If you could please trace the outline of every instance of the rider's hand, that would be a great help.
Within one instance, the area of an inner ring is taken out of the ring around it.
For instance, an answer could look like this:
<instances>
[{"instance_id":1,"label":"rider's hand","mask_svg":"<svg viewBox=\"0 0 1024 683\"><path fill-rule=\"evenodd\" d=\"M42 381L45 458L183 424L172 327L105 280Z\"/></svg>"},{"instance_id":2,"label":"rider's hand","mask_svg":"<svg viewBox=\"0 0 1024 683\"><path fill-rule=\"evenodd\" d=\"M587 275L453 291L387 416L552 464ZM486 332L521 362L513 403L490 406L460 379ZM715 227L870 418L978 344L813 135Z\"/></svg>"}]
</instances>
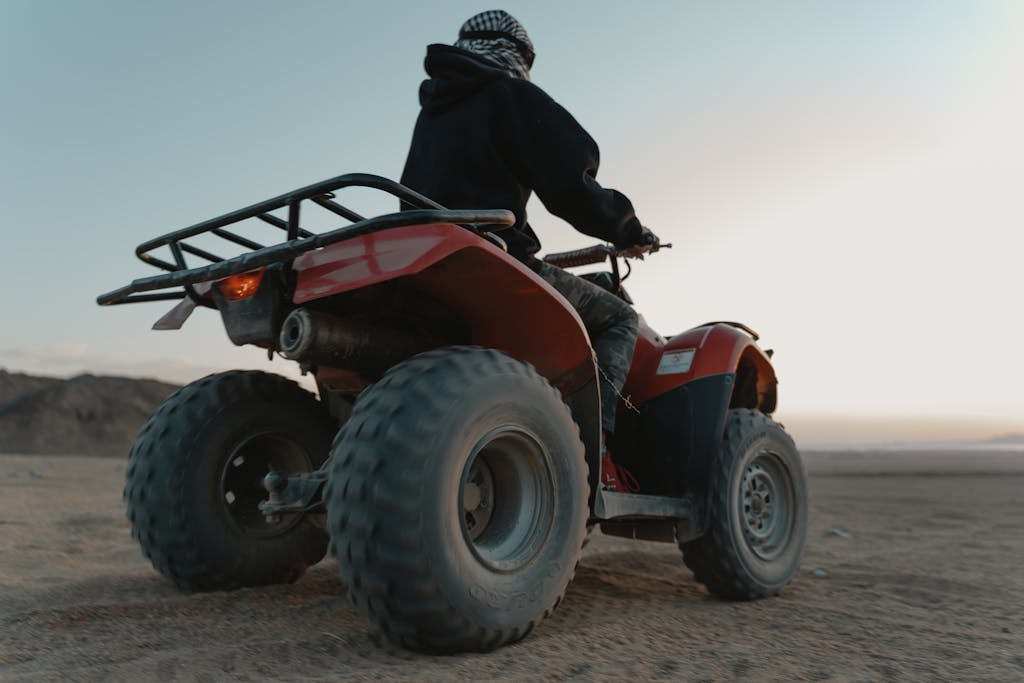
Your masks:
<instances>
[{"instance_id":1,"label":"rider's hand","mask_svg":"<svg viewBox=\"0 0 1024 683\"><path fill-rule=\"evenodd\" d=\"M660 239L651 231L645 227L642 231L640 238L637 244L623 251L622 255L630 258L643 259L645 254L655 251L660 247Z\"/></svg>"}]
</instances>

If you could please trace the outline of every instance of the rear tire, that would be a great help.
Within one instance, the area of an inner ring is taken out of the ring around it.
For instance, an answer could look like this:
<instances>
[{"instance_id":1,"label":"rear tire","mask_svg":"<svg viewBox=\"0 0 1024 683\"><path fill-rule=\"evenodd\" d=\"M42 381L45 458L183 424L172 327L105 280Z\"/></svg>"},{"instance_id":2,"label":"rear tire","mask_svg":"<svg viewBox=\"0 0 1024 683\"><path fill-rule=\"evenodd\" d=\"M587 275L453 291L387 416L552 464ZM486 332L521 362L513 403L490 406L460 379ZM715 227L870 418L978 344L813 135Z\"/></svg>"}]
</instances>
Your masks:
<instances>
[{"instance_id":1,"label":"rear tire","mask_svg":"<svg viewBox=\"0 0 1024 683\"><path fill-rule=\"evenodd\" d=\"M454 347L424 353L398 365L361 396L350 419L336 438L326 498L332 543L351 602L367 610L372 621L391 639L409 649L438 653L489 650L522 638L557 606L573 576L585 534L587 517L587 471L579 431L560 395L533 368L496 351L467 347Z\"/></svg>"},{"instance_id":2,"label":"rear tire","mask_svg":"<svg viewBox=\"0 0 1024 683\"><path fill-rule=\"evenodd\" d=\"M328 539L322 525L316 525L311 515L285 513L276 524L267 523L257 506L267 496L261 480L271 466L283 473L312 471L324 463L337 426L317 399L290 380L263 372L235 371L207 376L177 391L148 419L131 451L124 496L133 535L156 569L186 590L226 590L245 586L293 582L325 555Z\"/></svg>"},{"instance_id":3,"label":"rear tire","mask_svg":"<svg viewBox=\"0 0 1024 683\"><path fill-rule=\"evenodd\" d=\"M708 499L710 518L709 531L697 539L680 545L685 563L714 596L735 600L751 600L776 594L791 581L799 565L807 530L807 496L804 469L795 444L781 426L759 411L743 409L729 411L720 453L712 472Z\"/></svg>"}]
</instances>

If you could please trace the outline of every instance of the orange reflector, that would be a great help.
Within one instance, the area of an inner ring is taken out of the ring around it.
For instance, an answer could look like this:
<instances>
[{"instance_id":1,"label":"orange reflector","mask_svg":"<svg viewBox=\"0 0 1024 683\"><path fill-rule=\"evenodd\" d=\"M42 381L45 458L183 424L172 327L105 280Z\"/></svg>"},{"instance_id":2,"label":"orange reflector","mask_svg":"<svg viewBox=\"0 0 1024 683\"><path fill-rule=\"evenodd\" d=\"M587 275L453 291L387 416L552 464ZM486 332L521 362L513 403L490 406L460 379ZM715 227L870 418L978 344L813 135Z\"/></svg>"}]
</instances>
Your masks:
<instances>
[{"instance_id":1,"label":"orange reflector","mask_svg":"<svg viewBox=\"0 0 1024 683\"><path fill-rule=\"evenodd\" d=\"M217 286L221 293L229 300L236 301L252 297L256 292L265 270L265 268L230 276L217 282Z\"/></svg>"}]
</instances>

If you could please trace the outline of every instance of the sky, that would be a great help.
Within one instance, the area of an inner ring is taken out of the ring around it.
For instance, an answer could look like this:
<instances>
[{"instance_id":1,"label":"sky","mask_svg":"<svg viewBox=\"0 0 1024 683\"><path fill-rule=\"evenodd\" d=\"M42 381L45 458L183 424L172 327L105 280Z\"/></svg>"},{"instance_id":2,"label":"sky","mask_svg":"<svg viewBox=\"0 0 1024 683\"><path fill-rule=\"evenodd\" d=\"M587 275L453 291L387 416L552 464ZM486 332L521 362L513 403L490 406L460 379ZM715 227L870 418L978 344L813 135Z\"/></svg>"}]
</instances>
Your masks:
<instances>
[{"instance_id":1,"label":"sky","mask_svg":"<svg viewBox=\"0 0 1024 683\"><path fill-rule=\"evenodd\" d=\"M524 23L538 51L531 79L573 113L602 147L601 182L630 196L642 221L674 247L637 264L627 286L647 322L666 336L709 320L741 320L760 332L780 378L779 418L805 440L823 442L975 437L1024 430L1024 373L1014 353L1024 334L1020 279L1024 234L1024 4L1014 0L794 1L779 2L508 2L500 5ZM0 232L7 255L0 273L0 368L61 377L84 372L156 377L181 383L232 366L294 372L281 359L269 364L262 350L232 347L215 312L199 311L179 332L153 332L149 327L169 306L164 303L98 308L94 297L152 272L133 257L134 246L149 238L328 177L356 171L399 177L418 108L416 96L426 44L453 41L463 20L491 6L472 2L179 2L0 0ZM529 219L549 252L585 246L591 242L532 201ZM364 197L363 213L391 211L392 205Z\"/></svg>"}]
</instances>

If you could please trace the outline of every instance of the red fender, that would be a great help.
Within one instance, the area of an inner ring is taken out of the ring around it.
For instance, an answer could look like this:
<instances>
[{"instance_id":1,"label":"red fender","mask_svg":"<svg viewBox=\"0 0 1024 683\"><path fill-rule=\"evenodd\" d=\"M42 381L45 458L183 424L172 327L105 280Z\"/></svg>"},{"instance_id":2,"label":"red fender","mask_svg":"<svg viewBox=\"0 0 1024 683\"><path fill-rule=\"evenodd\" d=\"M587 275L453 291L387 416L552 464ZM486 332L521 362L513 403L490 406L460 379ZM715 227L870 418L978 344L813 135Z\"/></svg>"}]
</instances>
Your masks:
<instances>
[{"instance_id":1,"label":"red fender","mask_svg":"<svg viewBox=\"0 0 1024 683\"><path fill-rule=\"evenodd\" d=\"M656 333L642 319L632 366L623 393L634 404L639 405L654 397L688 382L714 374L736 372L741 363L751 363L757 372L758 407L767 412L774 410L776 377L769 359L748 334L730 325L719 323L696 327L666 340Z\"/></svg>"},{"instance_id":2,"label":"red fender","mask_svg":"<svg viewBox=\"0 0 1024 683\"><path fill-rule=\"evenodd\" d=\"M576 311L551 287L527 267L485 239L457 225L435 224L390 229L347 240L298 257L293 264L298 276L293 302L299 304L399 278L428 293L458 314L469 326L472 344L498 349L531 364L565 393L570 393L594 376L590 340Z\"/></svg>"}]
</instances>

